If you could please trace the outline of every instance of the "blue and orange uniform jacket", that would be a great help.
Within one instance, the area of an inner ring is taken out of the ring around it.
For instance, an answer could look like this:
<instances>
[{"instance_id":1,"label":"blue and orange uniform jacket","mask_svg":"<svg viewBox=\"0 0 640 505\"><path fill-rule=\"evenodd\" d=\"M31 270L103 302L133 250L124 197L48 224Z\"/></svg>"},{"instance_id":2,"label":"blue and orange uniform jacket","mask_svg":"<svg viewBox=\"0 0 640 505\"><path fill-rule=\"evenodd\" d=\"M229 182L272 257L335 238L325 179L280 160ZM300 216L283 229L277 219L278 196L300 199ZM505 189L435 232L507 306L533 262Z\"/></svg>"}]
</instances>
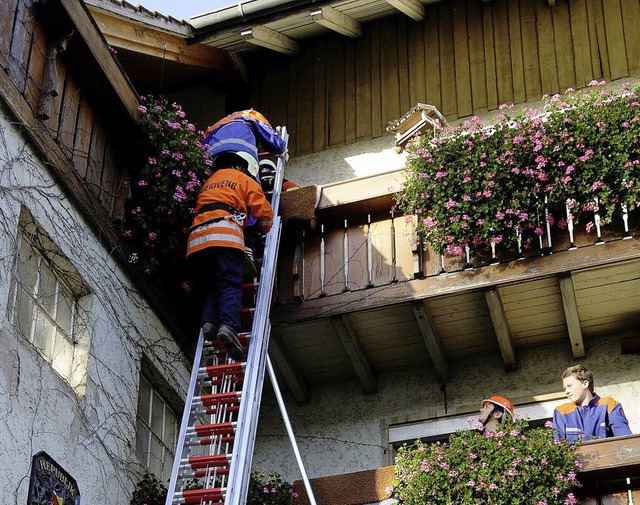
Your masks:
<instances>
[{"instance_id":1,"label":"blue and orange uniform jacket","mask_svg":"<svg viewBox=\"0 0 640 505\"><path fill-rule=\"evenodd\" d=\"M605 438L609 436L619 436L631 434L628 423L621 404L611 397L600 398L596 393L587 406L579 406L572 402L563 404L554 410L553 421L557 439L566 439L572 442L582 437L586 440L593 438Z\"/></svg>"},{"instance_id":2,"label":"blue and orange uniform jacket","mask_svg":"<svg viewBox=\"0 0 640 505\"><path fill-rule=\"evenodd\" d=\"M215 171L203 185L197 197L196 214L191 226L187 246L187 256L209 247L227 247L239 249L244 252L244 238L243 229L246 224L246 216L253 215L257 220L258 229L265 234L271 227L273 219L273 211L260 186L256 181L238 170L231 168L223 168ZM220 203L222 208L206 209Z\"/></svg>"}]
</instances>

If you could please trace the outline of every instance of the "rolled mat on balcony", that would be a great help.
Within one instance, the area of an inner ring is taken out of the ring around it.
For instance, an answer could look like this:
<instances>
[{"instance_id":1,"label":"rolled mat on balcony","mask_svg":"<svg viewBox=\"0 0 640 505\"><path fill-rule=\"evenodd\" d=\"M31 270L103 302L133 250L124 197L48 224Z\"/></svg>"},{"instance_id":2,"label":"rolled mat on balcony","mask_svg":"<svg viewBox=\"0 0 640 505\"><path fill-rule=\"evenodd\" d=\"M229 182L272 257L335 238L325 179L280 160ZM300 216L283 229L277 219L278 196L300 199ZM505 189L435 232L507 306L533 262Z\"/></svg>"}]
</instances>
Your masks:
<instances>
[{"instance_id":1,"label":"rolled mat on balcony","mask_svg":"<svg viewBox=\"0 0 640 505\"><path fill-rule=\"evenodd\" d=\"M389 494L386 488L392 485L395 474L395 465L381 468L333 476L309 479L317 505L366 505L388 503ZM299 495L296 501L296 505L309 505L309 500L303 482L299 480L293 484L294 491Z\"/></svg>"},{"instance_id":2,"label":"rolled mat on balcony","mask_svg":"<svg viewBox=\"0 0 640 505\"><path fill-rule=\"evenodd\" d=\"M286 191L281 194L279 211L284 225L298 224L315 228L316 222L315 210L319 202L321 193L321 186L317 185L311 185L302 188Z\"/></svg>"}]
</instances>

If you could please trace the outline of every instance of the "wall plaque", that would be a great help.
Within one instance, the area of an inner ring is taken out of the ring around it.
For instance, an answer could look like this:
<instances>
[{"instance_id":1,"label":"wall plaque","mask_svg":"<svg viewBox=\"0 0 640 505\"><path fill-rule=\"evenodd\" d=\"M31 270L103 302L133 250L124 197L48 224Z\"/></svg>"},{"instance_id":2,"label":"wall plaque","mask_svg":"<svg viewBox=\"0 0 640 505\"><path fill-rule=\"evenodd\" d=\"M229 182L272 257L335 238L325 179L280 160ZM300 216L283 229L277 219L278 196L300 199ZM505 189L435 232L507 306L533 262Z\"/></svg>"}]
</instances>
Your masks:
<instances>
[{"instance_id":1,"label":"wall plaque","mask_svg":"<svg viewBox=\"0 0 640 505\"><path fill-rule=\"evenodd\" d=\"M31 475L27 505L80 505L80 494L76 481L44 451L34 455L32 459Z\"/></svg>"}]
</instances>

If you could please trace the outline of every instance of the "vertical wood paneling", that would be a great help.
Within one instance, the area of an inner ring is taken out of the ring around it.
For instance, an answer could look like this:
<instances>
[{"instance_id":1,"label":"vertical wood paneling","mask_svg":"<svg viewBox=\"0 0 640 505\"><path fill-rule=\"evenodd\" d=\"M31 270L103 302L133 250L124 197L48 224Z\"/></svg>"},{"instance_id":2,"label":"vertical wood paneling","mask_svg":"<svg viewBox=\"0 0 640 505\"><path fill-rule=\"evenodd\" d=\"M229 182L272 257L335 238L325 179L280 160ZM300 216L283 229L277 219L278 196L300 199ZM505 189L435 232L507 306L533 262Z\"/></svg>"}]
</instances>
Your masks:
<instances>
[{"instance_id":1,"label":"vertical wood paneling","mask_svg":"<svg viewBox=\"0 0 640 505\"><path fill-rule=\"evenodd\" d=\"M387 220L371 224L373 257L372 259L373 281L374 285L382 285L389 284L395 277L395 270L392 259L393 258L392 249L393 237L391 231L391 220Z\"/></svg>"},{"instance_id":2,"label":"vertical wood paneling","mask_svg":"<svg viewBox=\"0 0 640 505\"><path fill-rule=\"evenodd\" d=\"M382 44L381 42L380 53L381 57L380 62L382 107L381 108L381 127L384 127L390 121L397 118L401 115L400 111L398 61L398 29L396 17L386 18L382 24L381 36Z\"/></svg>"},{"instance_id":3,"label":"vertical wood paneling","mask_svg":"<svg viewBox=\"0 0 640 505\"><path fill-rule=\"evenodd\" d=\"M536 30L536 26L535 5L530 0L523 0L520 5L522 48L525 92L526 100L536 100L540 98L542 94L540 76L540 65L538 57L538 40Z\"/></svg>"},{"instance_id":4,"label":"vertical wood paneling","mask_svg":"<svg viewBox=\"0 0 640 505\"><path fill-rule=\"evenodd\" d=\"M620 0L603 0L604 13L606 36L607 46L610 63L611 79L616 79L628 76L627 53L624 36ZM638 48L633 49L637 52Z\"/></svg>"},{"instance_id":5,"label":"vertical wood paneling","mask_svg":"<svg viewBox=\"0 0 640 505\"><path fill-rule=\"evenodd\" d=\"M297 154L304 154L312 152L313 143L314 87L314 53L313 46L308 46L299 57L298 61L299 73L298 71L297 106L297 130L295 131L297 150Z\"/></svg>"},{"instance_id":6,"label":"vertical wood paneling","mask_svg":"<svg viewBox=\"0 0 640 505\"><path fill-rule=\"evenodd\" d=\"M326 56L325 39L320 39L314 43L314 81L313 104L313 149L315 152L323 150L327 145L327 103L326 66Z\"/></svg>"},{"instance_id":7,"label":"vertical wood paneling","mask_svg":"<svg viewBox=\"0 0 640 505\"><path fill-rule=\"evenodd\" d=\"M595 39L592 52L592 60L599 64L602 70L601 77L607 80L611 80L611 74L604 23L604 15L602 9L602 3L598 0L587 2L590 22L593 26L591 30L593 34L591 38L592 44ZM598 68L595 64L593 68Z\"/></svg>"},{"instance_id":8,"label":"vertical wood paneling","mask_svg":"<svg viewBox=\"0 0 640 505\"><path fill-rule=\"evenodd\" d=\"M523 44L521 32L521 26L519 0L509 0L508 5L509 32L511 59L511 69L513 81L512 87L513 89L513 101L517 103L524 101L526 96L524 77L523 52Z\"/></svg>"},{"instance_id":9,"label":"vertical wood paneling","mask_svg":"<svg viewBox=\"0 0 640 505\"><path fill-rule=\"evenodd\" d=\"M108 142L105 146L103 162L102 179L100 187L100 200L103 206L111 213L114 209L115 193L118 178L117 161L117 155L113 143Z\"/></svg>"},{"instance_id":10,"label":"vertical wood paneling","mask_svg":"<svg viewBox=\"0 0 640 505\"><path fill-rule=\"evenodd\" d=\"M356 89L356 67L355 44L351 39L347 39L344 45L345 69L345 144L351 144L356 141L357 119L356 112L357 108Z\"/></svg>"},{"instance_id":11,"label":"vertical wood paneling","mask_svg":"<svg viewBox=\"0 0 640 505\"><path fill-rule=\"evenodd\" d=\"M409 24L417 24L404 16L399 19L398 34L398 69L399 91L399 116L403 115L412 106L416 103L410 103L409 94L410 96L410 87L409 82L410 80L408 54L409 50L408 43L408 37L407 33Z\"/></svg>"},{"instance_id":12,"label":"vertical wood paneling","mask_svg":"<svg viewBox=\"0 0 640 505\"><path fill-rule=\"evenodd\" d=\"M589 28L587 18L587 13L586 0L574 0L569 6L571 35L574 52L575 85L578 87L584 87L593 79L594 75L592 68L591 55L591 42L589 38Z\"/></svg>"},{"instance_id":13,"label":"vertical wood paneling","mask_svg":"<svg viewBox=\"0 0 640 505\"><path fill-rule=\"evenodd\" d=\"M559 91L563 92L568 88L573 86L576 80L575 76L573 48L570 31L566 28L570 26L569 9L569 5L565 3L557 6L552 10L555 44L554 51L556 55Z\"/></svg>"},{"instance_id":14,"label":"vertical wood paneling","mask_svg":"<svg viewBox=\"0 0 640 505\"><path fill-rule=\"evenodd\" d=\"M375 24L371 30L371 46L370 57L371 79L371 135L375 138L381 135L382 116L381 71L380 67L382 63L380 56L381 54L381 38L379 25Z\"/></svg>"},{"instance_id":15,"label":"vertical wood paneling","mask_svg":"<svg viewBox=\"0 0 640 505\"><path fill-rule=\"evenodd\" d=\"M356 107L355 114L357 118L356 125L356 139L372 137L372 115L373 111L372 96L371 55L372 39L371 32L365 29L363 37L356 42L355 60L356 70Z\"/></svg>"},{"instance_id":16,"label":"vertical wood paneling","mask_svg":"<svg viewBox=\"0 0 640 505\"><path fill-rule=\"evenodd\" d=\"M343 145L345 141L345 55L343 43L343 39L335 37L329 40L327 44L327 53L331 58L331 62L330 67L327 72L328 100L328 146Z\"/></svg>"},{"instance_id":17,"label":"vertical wood paneling","mask_svg":"<svg viewBox=\"0 0 640 505\"><path fill-rule=\"evenodd\" d=\"M441 96L442 100L441 107L441 112L448 117L455 117L457 113L457 87L455 71L455 59L453 35L453 28L451 6L450 4L438 4L439 34L440 62L440 76Z\"/></svg>"},{"instance_id":18,"label":"vertical wood paneling","mask_svg":"<svg viewBox=\"0 0 640 505\"><path fill-rule=\"evenodd\" d=\"M561 92L570 87L583 87L594 79L623 77L640 71L640 2L636 0L569 0L550 8L545 0L503 0L492 2L478 2L474 0L452 0L427 5L427 19L418 23L400 15L365 23L363 37L353 40L335 34L302 43L303 50L285 70L267 60L259 62L257 75L276 74L265 80L260 100L279 117L287 118L292 137L291 152L298 155L380 136L389 120L399 117L419 101L432 104L451 120L497 108L499 104L539 99L543 93Z\"/></svg>"},{"instance_id":19,"label":"vertical wood paneling","mask_svg":"<svg viewBox=\"0 0 640 505\"><path fill-rule=\"evenodd\" d=\"M537 21L536 25L539 44L539 54L542 89L542 93L555 93L559 91L555 47L555 42L551 11L544 0L538 0L537 5Z\"/></svg>"},{"instance_id":20,"label":"vertical wood paneling","mask_svg":"<svg viewBox=\"0 0 640 505\"><path fill-rule=\"evenodd\" d=\"M107 141L107 134L97 122L94 122L92 130L88 168L85 180L88 184L90 189L94 194L99 195L101 184L103 180L104 158Z\"/></svg>"},{"instance_id":21,"label":"vertical wood paneling","mask_svg":"<svg viewBox=\"0 0 640 505\"><path fill-rule=\"evenodd\" d=\"M469 46L470 83L472 98L472 106L473 112L478 112L487 110L487 79L484 54L484 45L482 27L482 3L471 0L467 4L467 22Z\"/></svg>"},{"instance_id":22,"label":"vertical wood paneling","mask_svg":"<svg viewBox=\"0 0 640 505\"><path fill-rule=\"evenodd\" d=\"M38 24L33 24L34 30L32 36L30 46L30 54L28 58L29 64L25 86L25 97L30 104L35 109L39 103L42 97L41 91L43 83L43 77L45 72L45 68L47 47L47 39L43 31Z\"/></svg>"},{"instance_id":23,"label":"vertical wood paneling","mask_svg":"<svg viewBox=\"0 0 640 505\"><path fill-rule=\"evenodd\" d=\"M8 63L9 54L12 37L12 31L15 17L17 10L18 0L3 0L0 4L0 66L6 67Z\"/></svg>"},{"instance_id":24,"label":"vertical wood paneling","mask_svg":"<svg viewBox=\"0 0 640 505\"><path fill-rule=\"evenodd\" d=\"M93 128L93 113L86 99L82 99L79 107L79 111L75 137L73 156L73 162L76 170L83 179L87 176L89 161L88 163L91 141L91 132Z\"/></svg>"},{"instance_id":25,"label":"vertical wood paneling","mask_svg":"<svg viewBox=\"0 0 640 505\"><path fill-rule=\"evenodd\" d=\"M289 91L287 95L288 102L286 126L290 134L288 147L290 152L296 153L298 149L297 141L298 137L297 133L298 129L297 117L298 111L297 105L298 89L298 80L296 60L290 60L288 67L288 87Z\"/></svg>"},{"instance_id":26,"label":"vertical wood paneling","mask_svg":"<svg viewBox=\"0 0 640 505\"><path fill-rule=\"evenodd\" d=\"M32 14L32 6L35 0L20 0L17 5L15 13L15 20L11 37L8 66L12 80L20 91L24 91L29 62L30 46L34 28L34 22Z\"/></svg>"},{"instance_id":27,"label":"vertical wood paneling","mask_svg":"<svg viewBox=\"0 0 640 505\"><path fill-rule=\"evenodd\" d=\"M418 103L423 103L427 100L426 95L426 84L427 72L425 66L426 61L424 39L425 41L424 28L424 24L420 23L408 23L408 32L407 36L408 52L408 71L407 78L409 86L409 97L410 107Z\"/></svg>"},{"instance_id":28,"label":"vertical wood paneling","mask_svg":"<svg viewBox=\"0 0 640 505\"><path fill-rule=\"evenodd\" d=\"M367 288L368 275L367 264L367 254L366 231L365 226L360 226L350 227L348 231L349 242L348 246L349 262L349 282L348 286L350 290L355 290Z\"/></svg>"},{"instance_id":29,"label":"vertical wood paneling","mask_svg":"<svg viewBox=\"0 0 640 505\"><path fill-rule=\"evenodd\" d=\"M442 111L442 100L440 74L440 54L438 12L438 6L436 6L429 11L424 33L426 73L426 91L427 103L433 105Z\"/></svg>"},{"instance_id":30,"label":"vertical wood paneling","mask_svg":"<svg viewBox=\"0 0 640 505\"><path fill-rule=\"evenodd\" d=\"M304 255L305 259L304 263L303 288L303 295L305 299L316 298L321 294L320 266L321 261L320 254L320 236L318 235L312 240L306 240L304 245L305 249Z\"/></svg>"},{"instance_id":31,"label":"vertical wood paneling","mask_svg":"<svg viewBox=\"0 0 640 505\"><path fill-rule=\"evenodd\" d=\"M271 110L270 115L265 117L273 118L273 126L284 124L287 117L288 100L288 96L290 92L288 78L288 70L286 65L282 62L278 62L274 67L273 77L269 81L268 88L271 94Z\"/></svg>"},{"instance_id":32,"label":"vertical wood paneling","mask_svg":"<svg viewBox=\"0 0 640 505\"><path fill-rule=\"evenodd\" d=\"M493 14L494 48L496 63L496 78L499 103L512 103L514 99L513 88L513 82L511 58L510 51L506 49L510 47L508 7L508 2L492 2Z\"/></svg>"},{"instance_id":33,"label":"vertical wood paneling","mask_svg":"<svg viewBox=\"0 0 640 505\"><path fill-rule=\"evenodd\" d=\"M636 0L624 0L623 4L622 19L625 43L627 50L628 68L630 75L640 71L640 45L640 29L638 29L638 25L640 18L640 1Z\"/></svg>"},{"instance_id":34,"label":"vertical wood paneling","mask_svg":"<svg viewBox=\"0 0 640 505\"><path fill-rule=\"evenodd\" d=\"M344 265L343 254L344 232L340 229L334 229L327 231L325 228L325 265L326 281L325 290L327 295L340 294L344 288Z\"/></svg>"},{"instance_id":35,"label":"vertical wood paneling","mask_svg":"<svg viewBox=\"0 0 640 505\"><path fill-rule=\"evenodd\" d=\"M469 62L469 48L468 39L467 18L465 4L465 0L454 0L452 6L453 46L454 50L457 114L460 117L471 115L473 109L472 105L471 90L471 78Z\"/></svg>"},{"instance_id":36,"label":"vertical wood paneling","mask_svg":"<svg viewBox=\"0 0 640 505\"><path fill-rule=\"evenodd\" d=\"M81 93L77 85L68 73L65 82L64 91L61 101L61 110L58 134L57 139L63 150L68 156L71 156L74 143L75 133Z\"/></svg>"},{"instance_id":37,"label":"vertical wood paneling","mask_svg":"<svg viewBox=\"0 0 640 505\"><path fill-rule=\"evenodd\" d=\"M482 2L483 15L482 19L483 23L484 46L486 75L487 79L487 105L489 109L494 109L498 107L497 69L495 53L495 35L493 26L494 22L493 13L493 4Z\"/></svg>"},{"instance_id":38,"label":"vertical wood paneling","mask_svg":"<svg viewBox=\"0 0 640 505\"><path fill-rule=\"evenodd\" d=\"M56 95L50 101L50 107L48 111L49 115L49 119L43 122L44 126L52 137L56 138L58 132L59 124L61 117L62 98L64 95L65 80L67 75L66 68L58 58L55 63L58 80L56 84Z\"/></svg>"}]
</instances>

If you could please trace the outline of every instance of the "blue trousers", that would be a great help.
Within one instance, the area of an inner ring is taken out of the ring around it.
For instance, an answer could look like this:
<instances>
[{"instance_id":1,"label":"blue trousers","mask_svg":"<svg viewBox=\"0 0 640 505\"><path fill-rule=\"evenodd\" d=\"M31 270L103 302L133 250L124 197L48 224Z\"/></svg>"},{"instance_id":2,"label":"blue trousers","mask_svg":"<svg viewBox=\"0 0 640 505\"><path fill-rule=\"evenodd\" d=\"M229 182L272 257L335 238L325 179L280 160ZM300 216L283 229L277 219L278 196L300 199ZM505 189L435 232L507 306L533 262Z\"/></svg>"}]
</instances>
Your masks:
<instances>
[{"instance_id":1,"label":"blue trousers","mask_svg":"<svg viewBox=\"0 0 640 505\"><path fill-rule=\"evenodd\" d=\"M238 249L223 247L210 247L190 255L191 276L196 288L203 300L201 323L210 322L218 327L224 324L239 332L241 324L242 298L242 284L244 269L244 252Z\"/></svg>"}]
</instances>

